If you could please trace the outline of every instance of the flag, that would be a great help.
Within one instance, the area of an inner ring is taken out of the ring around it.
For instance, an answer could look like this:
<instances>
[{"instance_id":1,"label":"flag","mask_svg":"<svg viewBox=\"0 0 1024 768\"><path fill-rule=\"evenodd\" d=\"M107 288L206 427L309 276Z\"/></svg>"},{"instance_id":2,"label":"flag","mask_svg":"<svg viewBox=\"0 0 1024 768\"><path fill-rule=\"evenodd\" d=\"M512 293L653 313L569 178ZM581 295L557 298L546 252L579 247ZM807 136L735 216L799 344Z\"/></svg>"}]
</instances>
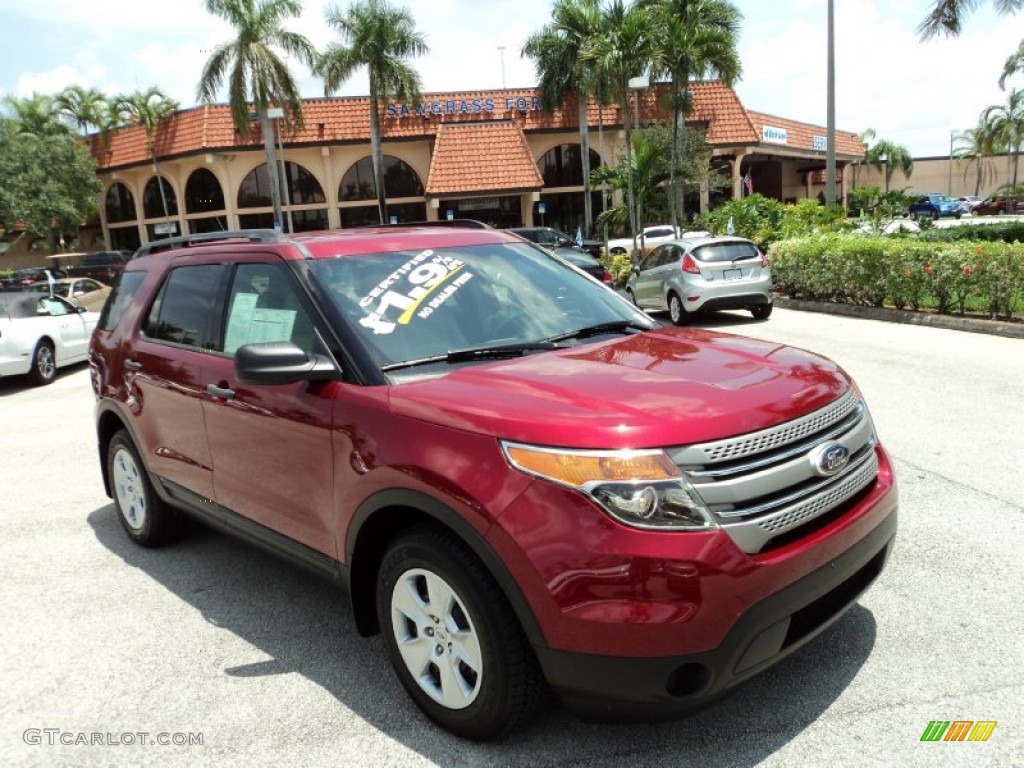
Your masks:
<instances>
[{"instance_id":1,"label":"flag","mask_svg":"<svg viewBox=\"0 0 1024 768\"><path fill-rule=\"evenodd\" d=\"M576 246L582 249L584 241L582 233L581 227L582 226L578 225L575 241Z\"/></svg>"},{"instance_id":2,"label":"flag","mask_svg":"<svg viewBox=\"0 0 1024 768\"><path fill-rule=\"evenodd\" d=\"M735 228L733 216L730 216L727 225L727 234L731 236L735 234Z\"/></svg>"},{"instance_id":3,"label":"flag","mask_svg":"<svg viewBox=\"0 0 1024 768\"><path fill-rule=\"evenodd\" d=\"M54 298L54 290L56 282L54 276L51 271L49 269L45 270L47 278L49 289L49 294L50 298Z\"/></svg>"},{"instance_id":4,"label":"flag","mask_svg":"<svg viewBox=\"0 0 1024 768\"><path fill-rule=\"evenodd\" d=\"M753 194L753 186L751 174L751 170L749 168L746 174L743 178L743 182L745 186L747 191L747 195Z\"/></svg>"}]
</instances>

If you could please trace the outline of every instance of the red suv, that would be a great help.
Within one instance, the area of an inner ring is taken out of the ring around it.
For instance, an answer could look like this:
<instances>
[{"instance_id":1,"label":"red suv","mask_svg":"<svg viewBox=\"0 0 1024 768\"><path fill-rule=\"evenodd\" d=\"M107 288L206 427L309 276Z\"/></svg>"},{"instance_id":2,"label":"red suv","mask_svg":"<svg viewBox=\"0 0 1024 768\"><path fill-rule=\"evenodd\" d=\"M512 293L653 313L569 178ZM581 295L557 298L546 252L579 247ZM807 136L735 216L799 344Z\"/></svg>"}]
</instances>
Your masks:
<instances>
[{"instance_id":1,"label":"red suv","mask_svg":"<svg viewBox=\"0 0 1024 768\"><path fill-rule=\"evenodd\" d=\"M129 537L146 547L173 540L183 511L307 566L347 588L357 629L366 636L381 631L397 675L416 704L436 723L475 740L501 736L532 712L545 683L571 710L586 716L664 717L708 702L801 646L841 616L880 574L894 542L897 500L894 476L863 399L849 376L829 360L800 350L726 334L662 327L614 292L551 254L500 230L425 225L283 236L267 230L167 239L145 247L127 265L92 338L90 359L103 481Z\"/></svg>"}]
</instances>

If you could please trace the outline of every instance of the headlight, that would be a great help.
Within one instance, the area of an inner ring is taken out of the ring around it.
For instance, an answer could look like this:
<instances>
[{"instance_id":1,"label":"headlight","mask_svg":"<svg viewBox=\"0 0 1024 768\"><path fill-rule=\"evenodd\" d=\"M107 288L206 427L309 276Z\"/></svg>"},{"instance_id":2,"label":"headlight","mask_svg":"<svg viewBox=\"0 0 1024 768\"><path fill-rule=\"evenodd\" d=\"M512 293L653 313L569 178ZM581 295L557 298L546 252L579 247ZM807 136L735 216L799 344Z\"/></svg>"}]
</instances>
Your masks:
<instances>
[{"instance_id":1,"label":"headlight","mask_svg":"<svg viewBox=\"0 0 1024 768\"><path fill-rule=\"evenodd\" d=\"M666 454L660 450L614 451L571 451L502 442L502 448L510 465L522 472L575 489L591 499L615 519L627 525L643 529L704 530L718 527L703 502Z\"/></svg>"}]
</instances>

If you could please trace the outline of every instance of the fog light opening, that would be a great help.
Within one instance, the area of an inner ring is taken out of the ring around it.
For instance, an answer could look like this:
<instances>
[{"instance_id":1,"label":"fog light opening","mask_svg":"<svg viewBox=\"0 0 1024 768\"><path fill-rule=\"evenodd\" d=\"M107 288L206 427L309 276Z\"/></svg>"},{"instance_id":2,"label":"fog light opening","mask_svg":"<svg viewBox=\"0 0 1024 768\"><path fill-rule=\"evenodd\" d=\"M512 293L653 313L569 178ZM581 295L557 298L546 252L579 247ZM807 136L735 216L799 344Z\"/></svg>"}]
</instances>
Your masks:
<instances>
[{"instance_id":1,"label":"fog light opening","mask_svg":"<svg viewBox=\"0 0 1024 768\"><path fill-rule=\"evenodd\" d=\"M708 686L711 680L711 672L705 665L697 663L689 663L681 666L671 673L666 682L666 690L671 696L678 697L690 696L700 692Z\"/></svg>"}]
</instances>

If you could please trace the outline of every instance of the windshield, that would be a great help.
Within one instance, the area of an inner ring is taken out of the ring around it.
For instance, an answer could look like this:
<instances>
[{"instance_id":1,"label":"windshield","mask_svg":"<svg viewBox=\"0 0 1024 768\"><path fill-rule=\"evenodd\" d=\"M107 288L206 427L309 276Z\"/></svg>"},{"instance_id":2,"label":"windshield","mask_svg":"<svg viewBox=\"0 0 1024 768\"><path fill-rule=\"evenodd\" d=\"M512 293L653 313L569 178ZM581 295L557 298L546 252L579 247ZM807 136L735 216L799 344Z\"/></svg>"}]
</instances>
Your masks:
<instances>
[{"instance_id":1,"label":"windshield","mask_svg":"<svg viewBox=\"0 0 1024 768\"><path fill-rule=\"evenodd\" d=\"M313 274L383 366L444 355L452 351L498 347L506 349L530 345L595 326L617 323L653 329L657 324L612 291L576 271L556 257L526 243L497 243L482 245L318 259L312 263Z\"/></svg>"}]
</instances>

